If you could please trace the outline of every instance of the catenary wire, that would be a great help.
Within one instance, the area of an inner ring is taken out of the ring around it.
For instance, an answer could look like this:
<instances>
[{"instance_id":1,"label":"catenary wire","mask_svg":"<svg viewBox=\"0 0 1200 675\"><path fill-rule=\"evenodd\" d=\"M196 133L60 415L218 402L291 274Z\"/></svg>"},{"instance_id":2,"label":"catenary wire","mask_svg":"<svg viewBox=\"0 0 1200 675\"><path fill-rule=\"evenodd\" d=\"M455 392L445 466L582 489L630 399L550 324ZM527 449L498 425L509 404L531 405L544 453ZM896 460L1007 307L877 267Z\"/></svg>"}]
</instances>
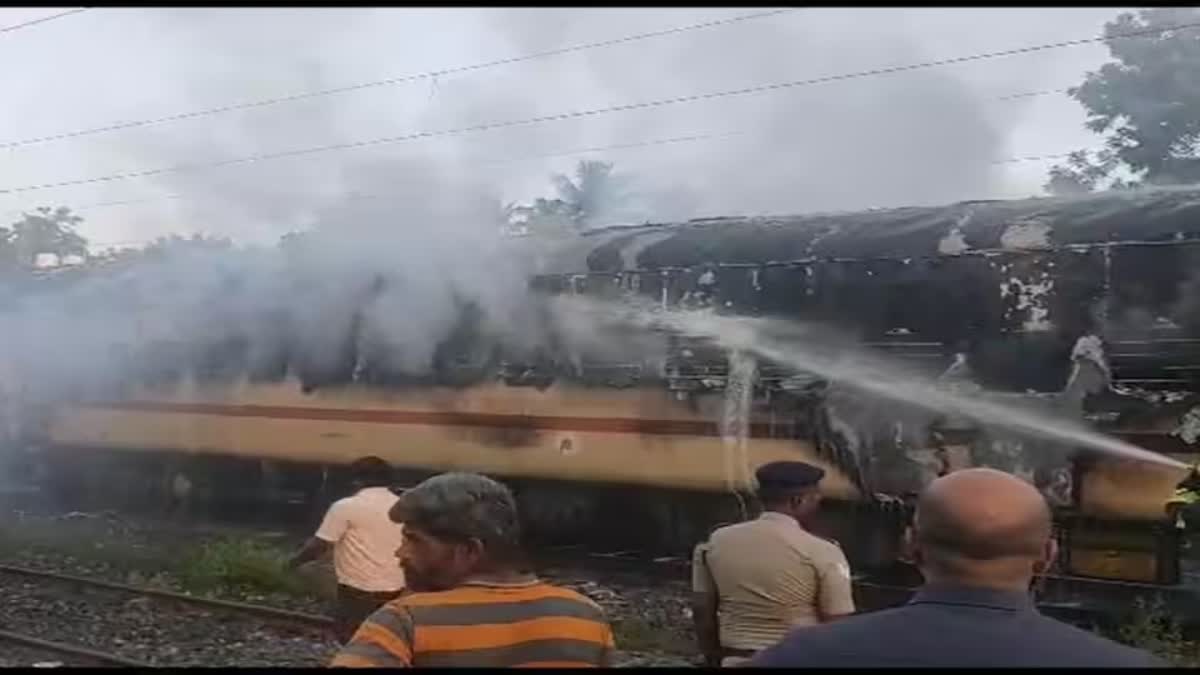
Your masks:
<instances>
[{"instance_id":1,"label":"catenary wire","mask_svg":"<svg viewBox=\"0 0 1200 675\"><path fill-rule=\"evenodd\" d=\"M908 64L777 83L617 105L580 111L572 111L515 120L500 121L442 130L414 132L410 134L260 154L211 162L181 165L81 179L0 189L0 194L9 194L77 185L106 182L227 166L423 139L537 124L726 98L779 91L840 81L901 73L930 68L1092 43L1097 41L1141 36L1200 27L1199 22L1090 38L1078 39ZM1024 96L1042 95L1053 92L1030 92Z\"/></svg>"},{"instance_id":2,"label":"catenary wire","mask_svg":"<svg viewBox=\"0 0 1200 675\"><path fill-rule=\"evenodd\" d=\"M600 152L606 152L734 137L747 135L743 130L718 134L701 134L650 140L638 142L576 149L536 155L496 160L480 160L481 164L505 164L514 162L572 156ZM127 206L184 199L188 196L180 193L161 196L127 200L98 202L71 207L73 212L84 212L104 208ZM1069 157L1073 152L1061 152L1046 154L1018 156L989 161L988 165L999 165L1017 163L1047 161ZM368 193L354 193L346 197L350 199L373 199L383 195ZM5 213L16 216L26 213L31 209L13 209ZM145 243L143 242L119 242L123 243ZM1099 148L1092 148L1087 151L1094 151Z\"/></svg>"},{"instance_id":3,"label":"catenary wire","mask_svg":"<svg viewBox=\"0 0 1200 675\"><path fill-rule=\"evenodd\" d=\"M608 145L572 149L540 154L500 159L491 159L471 160L483 164L506 164L516 162L564 157L601 152L608 152L719 139L745 135L746 131L732 131L723 133L695 134ZM136 199L99 202L72 207L72 211L84 212L96 209L184 199L188 196L180 193L160 196ZM5 211L6 215L18 216L31 210L27 208ZM374 197L375 195L359 194L354 197Z\"/></svg>"},{"instance_id":4,"label":"catenary wire","mask_svg":"<svg viewBox=\"0 0 1200 675\"><path fill-rule=\"evenodd\" d=\"M217 115L225 113L269 106L381 87L392 86L427 79L435 80L440 77L469 73L486 69L588 50L612 46L769 17L797 11L800 7L738 15L710 21L583 44L473 64L319 90L312 91L179 113L153 118L125 122L32 138L0 143L0 149L11 149L127 129Z\"/></svg>"},{"instance_id":5,"label":"catenary wire","mask_svg":"<svg viewBox=\"0 0 1200 675\"><path fill-rule=\"evenodd\" d=\"M341 87L188 112L144 120L133 121L34 138L0 143L0 149L8 149L136 127L181 120L359 90L466 72L577 51L618 44L781 14L798 8L757 13L630 36L505 59ZM786 88L917 69L1089 44L1108 40L1132 38L1200 27L1200 23L1190 23L1058 42L921 63L772 85L766 88ZM706 96L735 95L739 92L710 94Z\"/></svg>"},{"instance_id":6,"label":"catenary wire","mask_svg":"<svg viewBox=\"0 0 1200 675\"><path fill-rule=\"evenodd\" d=\"M0 33L10 32L40 24L54 20L77 14L90 10L91 8L86 7L84 8L79 8L43 17L4 27L0 27Z\"/></svg>"},{"instance_id":7,"label":"catenary wire","mask_svg":"<svg viewBox=\"0 0 1200 675\"><path fill-rule=\"evenodd\" d=\"M744 134L746 132L730 132L715 135L708 134L679 137L627 144L621 144L560 152L552 155L540 155L524 158L500 160L485 160L485 163L520 161L524 159L541 159L602 151L616 150L662 144L706 140L710 138ZM101 208L170 200L183 198L185 195L168 195L166 196L141 199L101 202L80 206L77 210ZM1051 95L1066 92L1066 88L1017 93L999 96L991 100L1004 101ZM1028 158L1012 158L996 161L991 163L1008 163L1066 157L1070 153L1062 153ZM24 212L24 209L10 209L6 213L10 215L17 215Z\"/></svg>"}]
</instances>

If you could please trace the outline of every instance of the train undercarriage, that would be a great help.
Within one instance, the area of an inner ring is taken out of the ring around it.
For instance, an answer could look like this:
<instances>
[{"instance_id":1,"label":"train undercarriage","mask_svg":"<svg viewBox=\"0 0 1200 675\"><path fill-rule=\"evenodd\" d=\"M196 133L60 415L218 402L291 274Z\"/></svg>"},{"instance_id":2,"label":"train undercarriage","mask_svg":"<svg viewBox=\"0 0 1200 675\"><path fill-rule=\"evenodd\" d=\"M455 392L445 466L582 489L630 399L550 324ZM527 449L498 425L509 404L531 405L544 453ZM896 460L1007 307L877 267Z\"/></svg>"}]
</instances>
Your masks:
<instances>
[{"instance_id":1,"label":"train undercarriage","mask_svg":"<svg viewBox=\"0 0 1200 675\"><path fill-rule=\"evenodd\" d=\"M305 533L314 528L329 503L351 489L345 466L256 461L245 458L89 451L79 448L54 448L39 452L43 486L63 507L73 510L115 510L193 520L197 519ZM757 506L750 494L729 494L517 479L508 481L518 498L530 551L573 550L673 566L679 579L686 579L689 548L715 526L755 515ZM1057 522L1062 553L1055 568L1038 583L1038 598L1043 610L1082 625L1114 625L1126 619L1139 602L1167 610L1187 628L1200 627L1200 582L1186 573L1192 553L1184 549L1189 534L1170 521L1121 523L1059 512ZM827 499L814 530L839 539L854 568L856 597L862 609L877 609L904 602L920 582L920 574L904 560L901 538L911 516L911 503L872 504ZM434 472L401 470L397 476L398 485L411 485Z\"/></svg>"}]
</instances>

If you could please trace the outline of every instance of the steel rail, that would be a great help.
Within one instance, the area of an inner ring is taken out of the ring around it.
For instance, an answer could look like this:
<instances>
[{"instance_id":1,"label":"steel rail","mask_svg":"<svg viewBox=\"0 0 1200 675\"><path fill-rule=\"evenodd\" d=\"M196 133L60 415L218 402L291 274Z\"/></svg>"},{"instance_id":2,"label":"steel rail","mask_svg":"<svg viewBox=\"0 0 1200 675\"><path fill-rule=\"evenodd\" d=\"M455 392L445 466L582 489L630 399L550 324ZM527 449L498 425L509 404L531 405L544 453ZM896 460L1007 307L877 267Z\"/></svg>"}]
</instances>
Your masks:
<instances>
[{"instance_id":1,"label":"steel rail","mask_svg":"<svg viewBox=\"0 0 1200 675\"><path fill-rule=\"evenodd\" d=\"M55 653L80 657L97 662L120 666L146 668L153 667L148 663L123 657L118 655L69 644L45 640L15 632L0 630L0 641L5 641L20 644Z\"/></svg>"},{"instance_id":2,"label":"steel rail","mask_svg":"<svg viewBox=\"0 0 1200 675\"><path fill-rule=\"evenodd\" d=\"M217 608L253 615L323 628L332 627L334 621L330 617L248 603L200 597L170 591L134 586L101 580L10 565L0 565L0 573L52 580L79 585L106 589L167 600L204 607Z\"/></svg>"}]
</instances>

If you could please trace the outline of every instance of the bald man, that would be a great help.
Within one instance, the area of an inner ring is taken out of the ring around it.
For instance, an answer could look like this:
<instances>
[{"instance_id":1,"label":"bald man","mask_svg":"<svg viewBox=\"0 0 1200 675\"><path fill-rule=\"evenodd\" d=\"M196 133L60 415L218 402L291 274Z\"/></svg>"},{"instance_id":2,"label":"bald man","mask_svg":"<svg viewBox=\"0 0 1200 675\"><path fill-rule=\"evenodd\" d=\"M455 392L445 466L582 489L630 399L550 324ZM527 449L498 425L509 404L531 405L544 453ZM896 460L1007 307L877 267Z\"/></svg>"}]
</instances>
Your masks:
<instances>
[{"instance_id":1,"label":"bald man","mask_svg":"<svg viewBox=\"0 0 1200 675\"><path fill-rule=\"evenodd\" d=\"M926 583L906 605L791 632L782 642L758 654L749 665L771 667L1140 667L1165 665L1154 657L1039 614L1029 591L1033 577L1047 568L1057 553L1051 534L1051 515L1044 499L1033 486L1009 474L991 469L966 469L932 481L920 498L911 534L913 555Z\"/></svg>"}]
</instances>

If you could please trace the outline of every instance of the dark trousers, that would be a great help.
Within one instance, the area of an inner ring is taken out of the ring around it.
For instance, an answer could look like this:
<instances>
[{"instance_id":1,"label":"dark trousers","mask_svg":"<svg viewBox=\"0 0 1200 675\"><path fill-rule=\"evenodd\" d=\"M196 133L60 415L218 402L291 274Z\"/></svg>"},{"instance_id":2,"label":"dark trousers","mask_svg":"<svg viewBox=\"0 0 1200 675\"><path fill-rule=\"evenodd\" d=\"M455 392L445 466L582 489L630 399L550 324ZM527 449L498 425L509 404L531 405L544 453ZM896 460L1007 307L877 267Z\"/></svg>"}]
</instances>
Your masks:
<instances>
[{"instance_id":1,"label":"dark trousers","mask_svg":"<svg viewBox=\"0 0 1200 675\"><path fill-rule=\"evenodd\" d=\"M336 637L342 645L347 644L358 628L373 612L386 603L402 594L402 590L394 591L374 592L366 591L338 583L336 605L334 615Z\"/></svg>"}]
</instances>

